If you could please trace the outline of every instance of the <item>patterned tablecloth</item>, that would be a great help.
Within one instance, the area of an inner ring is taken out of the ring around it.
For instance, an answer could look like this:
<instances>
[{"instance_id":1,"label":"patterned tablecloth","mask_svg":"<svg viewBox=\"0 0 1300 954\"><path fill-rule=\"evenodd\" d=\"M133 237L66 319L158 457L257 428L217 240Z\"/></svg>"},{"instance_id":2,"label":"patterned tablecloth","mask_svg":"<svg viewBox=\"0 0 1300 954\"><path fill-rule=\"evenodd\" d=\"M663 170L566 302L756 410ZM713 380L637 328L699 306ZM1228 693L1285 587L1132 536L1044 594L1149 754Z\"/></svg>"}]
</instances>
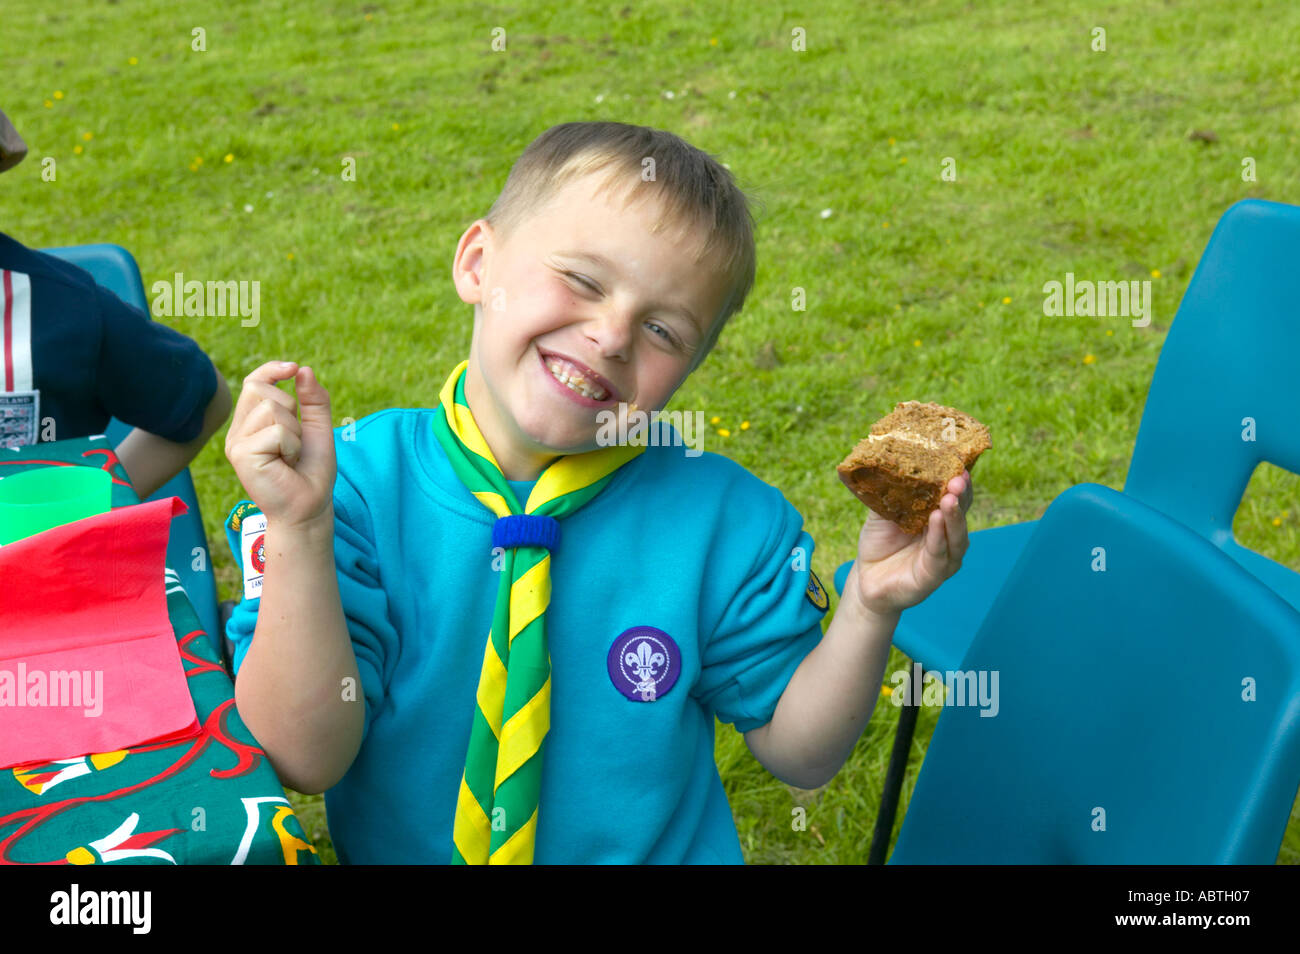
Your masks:
<instances>
[{"instance_id":1,"label":"patterned tablecloth","mask_svg":"<svg viewBox=\"0 0 1300 954\"><path fill-rule=\"evenodd\" d=\"M176 574L169 567L165 574L167 609L202 733L184 740L0 769L0 864L283 864L318 863L315 849L305 834L268 760L241 720L235 707L232 682L218 661ZM140 503L105 436L99 436L0 450L0 478L38 466L95 466L113 474L113 509ZM0 642L3 637L4 608L0 606Z\"/></svg>"}]
</instances>

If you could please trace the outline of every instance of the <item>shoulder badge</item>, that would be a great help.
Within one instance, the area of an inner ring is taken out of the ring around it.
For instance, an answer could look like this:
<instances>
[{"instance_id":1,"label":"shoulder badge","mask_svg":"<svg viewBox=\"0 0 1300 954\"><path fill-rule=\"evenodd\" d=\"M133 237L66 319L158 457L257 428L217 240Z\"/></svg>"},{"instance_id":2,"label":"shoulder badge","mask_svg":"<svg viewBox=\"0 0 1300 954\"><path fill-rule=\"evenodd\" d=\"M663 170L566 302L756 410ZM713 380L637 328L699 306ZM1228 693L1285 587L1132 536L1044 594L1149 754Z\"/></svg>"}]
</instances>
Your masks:
<instances>
[{"instance_id":1,"label":"shoulder badge","mask_svg":"<svg viewBox=\"0 0 1300 954\"><path fill-rule=\"evenodd\" d=\"M809 574L809 581L805 593L810 602L818 609L823 611L826 610L829 604L829 598L819 579L814 572L810 569Z\"/></svg>"}]
</instances>

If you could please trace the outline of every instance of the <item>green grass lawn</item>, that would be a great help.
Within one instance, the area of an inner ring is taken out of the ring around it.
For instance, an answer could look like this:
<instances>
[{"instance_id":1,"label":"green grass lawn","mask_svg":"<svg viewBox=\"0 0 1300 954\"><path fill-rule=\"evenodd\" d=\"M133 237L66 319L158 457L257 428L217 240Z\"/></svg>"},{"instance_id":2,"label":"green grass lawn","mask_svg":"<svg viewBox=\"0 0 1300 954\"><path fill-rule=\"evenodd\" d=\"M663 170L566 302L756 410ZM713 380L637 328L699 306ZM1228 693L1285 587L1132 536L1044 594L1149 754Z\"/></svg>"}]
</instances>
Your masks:
<instances>
[{"instance_id":1,"label":"green grass lawn","mask_svg":"<svg viewBox=\"0 0 1300 954\"><path fill-rule=\"evenodd\" d=\"M149 285L183 271L186 278L260 281L261 323L245 328L238 317L162 319L202 344L237 394L244 375L274 357L312 365L331 395L336 424L388 407L432 406L449 368L468 353L472 312L454 293L449 272L458 236L491 205L521 149L553 123L604 118L669 129L722 159L760 202L758 285L712 355L669 405L721 418L705 449L725 453L786 493L819 544L813 566L829 584L834 567L853 556L864 509L837 481L833 465L896 400L921 399L957 406L990 425L996 447L980 460L971 530L1036 518L1063 489L1084 481L1121 489L1161 342L1215 222L1232 202L1253 196L1300 204L1300 62L1282 38L1300 31L1300 6L1288 1L1135 0L1082 11L1075 2L833 1L804 16L735 3L560 4L552 8L401 1L358 4L244 0L207 4L6 1L0 48L6 68L3 107L32 148L27 161L0 179L0 229L33 247L112 241L133 251ZM729 727L719 733L717 755L748 860L759 863L864 861L899 710L883 703L839 776L817 793L794 792L768 774ZM1300 477L1266 465L1253 479L1234 528L1242 543L1300 570ZM1153 281L1153 323L1135 329L1127 319L1044 318L1042 285L1070 271L1080 278ZM238 582L220 524L243 492L223 452L224 429L192 465L223 598L237 596ZM332 862L321 798L295 798L306 828ZM903 797L905 805L938 714L923 709ZM1300 813L1294 812L1278 861L1300 863ZM792 831L791 809L806 805L808 830ZM1258 182L1242 181L1242 158L1254 158ZM43 158L55 159L56 181L41 181ZM339 176L345 158L356 159L356 182ZM793 288L805 289L806 311L791 310ZM506 30L506 52L490 48L496 27ZM1094 27L1106 29L1106 50L1092 50ZM945 158L955 160L956 181L941 178ZM195 28L205 30L206 51L192 50ZM805 51L792 50L792 31L803 30ZM894 649L887 672L907 665Z\"/></svg>"}]
</instances>

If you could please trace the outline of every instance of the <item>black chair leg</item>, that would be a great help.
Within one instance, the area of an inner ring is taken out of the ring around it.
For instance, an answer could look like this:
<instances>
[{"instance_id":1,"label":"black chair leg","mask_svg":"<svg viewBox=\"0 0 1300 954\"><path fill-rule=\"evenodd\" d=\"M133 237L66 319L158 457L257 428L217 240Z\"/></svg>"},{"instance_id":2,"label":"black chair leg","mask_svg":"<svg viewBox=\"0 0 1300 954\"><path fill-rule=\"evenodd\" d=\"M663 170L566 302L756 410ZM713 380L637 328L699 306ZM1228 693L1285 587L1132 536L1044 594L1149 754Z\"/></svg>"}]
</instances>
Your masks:
<instances>
[{"instance_id":1,"label":"black chair leg","mask_svg":"<svg viewBox=\"0 0 1300 954\"><path fill-rule=\"evenodd\" d=\"M902 705L879 809L868 857L868 865L881 865L885 863L892 834L902 785L904 779L917 719L922 699L923 671L919 663L914 665L910 704Z\"/></svg>"},{"instance_id":2,"label":"black chair leg","mask_svg":"<svg viewBox=\"0 0 1300 954\"><path fill-rule=\"evenodd\" d=\"M220 659L222 666L233 681L235 677L233 671L233 644L225 634L226 624L233 612L235 605L234 600L225 600L220 603L218 607L220 631L218 635L218 641L221 648Z\"/></svg>"}]
</instances>

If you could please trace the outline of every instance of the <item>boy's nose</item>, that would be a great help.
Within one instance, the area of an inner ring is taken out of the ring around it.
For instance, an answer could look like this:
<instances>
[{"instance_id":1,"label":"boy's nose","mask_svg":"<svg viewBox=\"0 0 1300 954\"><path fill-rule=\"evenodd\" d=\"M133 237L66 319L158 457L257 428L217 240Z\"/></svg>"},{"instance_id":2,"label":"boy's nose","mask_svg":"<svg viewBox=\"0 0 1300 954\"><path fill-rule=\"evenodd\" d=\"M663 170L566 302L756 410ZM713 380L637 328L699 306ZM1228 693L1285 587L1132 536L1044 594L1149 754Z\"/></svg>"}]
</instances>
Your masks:
<instances>
[{"instance_id":1,"label":"boy's nose","mask_svg":"<svg viewBox=\"0 0 1300 954\"><path fill-rule=\"evenodd\" d=\"M627 315L609 311L605 311L591 318L584 324L583 333L595 344L601 355L612 360L628 361L633 339L633 319Z\"/></svg>"}]
</instances>

